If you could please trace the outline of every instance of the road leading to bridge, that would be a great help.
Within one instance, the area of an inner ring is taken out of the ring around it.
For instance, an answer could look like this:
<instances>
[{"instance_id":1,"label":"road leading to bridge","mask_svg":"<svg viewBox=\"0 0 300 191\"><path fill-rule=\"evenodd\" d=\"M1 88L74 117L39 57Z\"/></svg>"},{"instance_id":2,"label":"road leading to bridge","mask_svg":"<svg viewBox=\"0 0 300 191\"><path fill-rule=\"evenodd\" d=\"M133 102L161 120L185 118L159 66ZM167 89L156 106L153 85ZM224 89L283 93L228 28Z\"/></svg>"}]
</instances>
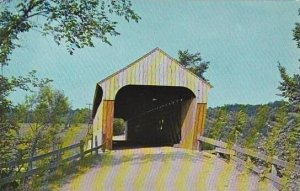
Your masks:
<instances>
[{"instance_id":1,"label":"road leading to bridge","mask_svg":"<svg viewBox=\"0 0 300 191\"><path fill-rule=\"evenodd\" d=\"M247 190L251 191L264 190L278 190L267 179L260 181L257 175L249 172L245 169L237 169L235 163L228 163L210 154L203 152L202 153L178 148L166 147L159 147L157 148L145 148L118 150L111 151L98 157L102 157L97 164L84 174L77 176L66 178L65 183L62 185L61 190L93 190L98 191L103 190L107 191L112 190L124 191L143 190L172 190L207 191L222 190L234 191Z\"/></svg>"}]
</instances>

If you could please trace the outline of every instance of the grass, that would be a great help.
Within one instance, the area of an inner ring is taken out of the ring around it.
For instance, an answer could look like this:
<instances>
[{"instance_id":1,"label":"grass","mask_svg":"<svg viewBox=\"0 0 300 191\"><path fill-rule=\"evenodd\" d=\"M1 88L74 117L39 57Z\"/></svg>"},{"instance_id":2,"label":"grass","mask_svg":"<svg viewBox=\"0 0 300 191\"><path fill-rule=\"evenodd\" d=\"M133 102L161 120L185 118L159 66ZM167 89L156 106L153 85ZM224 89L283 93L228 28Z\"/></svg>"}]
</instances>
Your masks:
<instances>
[{"instance_id":1,"label":"grass","mask_svg":"<svg viewBox=\"0 0 300 191\"><path fill-rule=\"evenodd\" d=\"M89 155L84 158L84 160L75 161L72 163L67 164L63 164L49 179L49 183L46 190L57 190L70 179L75 179L80 176L84 175L91 167L97 164L102 159L95 155Z\"/></svg>"},{"instance_id":2,"label":"grass","mask_svg":"<svg viewBox=\"0 0 300 191\"><path fill-rule=\"evenodd\" d=\"M78 143L86 137L87 129L87 124L77 124L79 125L74 125L67 129L63 132L60 135L62 143L62 147L64 147L69 146L73 144ZM43 176L38 175L34 175L28 182L32 187L32 189L39 190L39 188L43 185L42 181L45 176L45 174L43 174ZM62 175L64 171L70 174L72 174L72 170L76 169L78 167L74 168L73 166L71 169L69 164L62 164L59 170L55 171L53 176L50 177L53 178L55 183L55 177L59 177L62 178L61 175ZM79 148L77 148L64 152L62 158L64 159L69 157L80 152ZM20 124L22 128L21 129L22 135L24 135L31 132L29 125L30 124ZM37 162L41 168L43 166L48 166L50 158L47 158ZM84 165L82 161L80 162L75 162L74 165L76 165L80 167L84 167L85 164ZM88 156L84 163L88 164L92 164ZM49 152L48 150L40 153L38 154L41 154ZM79 172L77 171L76 170L75 174Z\"/></svg>"},{"instance_id":3,"label":"grass","mask_svg":"<svg viewBox=\"0 0 300 191\"><path fill-rule=\"evenodd\" d=\"M63 134L61 138L62 142L62 147L66 147L80 142L80 140L83 140L86 135L87 124L80 124L78 125L74 125L69 128L63 132ZM63 154L63 158L67 158L75 154L80 152L79 148L75 149L73 149L68 151Z\"/></svg>"},{"instance_id":4,"label":"grass","mask_svg":"<svg viewBox=\"0 0 300 191\"><path fill-rule=\"evenodd\" d=\"M82 140L86 134L87 124L77 124L79 125L74 125L69 128L63 133L62 140L62 146L64 147L77 143L79 143L81 139ZM82 136L83 134L84 136Z\"/></svg>"}]
</instances>

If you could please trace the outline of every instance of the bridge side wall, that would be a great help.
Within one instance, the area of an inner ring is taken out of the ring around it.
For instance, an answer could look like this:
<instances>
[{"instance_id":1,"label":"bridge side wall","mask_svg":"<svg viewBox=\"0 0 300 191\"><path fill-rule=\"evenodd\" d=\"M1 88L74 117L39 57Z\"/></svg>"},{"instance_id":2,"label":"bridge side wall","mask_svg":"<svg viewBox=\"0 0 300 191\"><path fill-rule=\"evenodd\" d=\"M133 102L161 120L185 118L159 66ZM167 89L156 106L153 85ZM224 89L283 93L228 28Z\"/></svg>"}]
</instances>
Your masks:
<instances>
[{"instance_id":1,"label":"bridge side wall","mask_svg":"<svg viewBox=\"0 0 300 191\"><path fill-rule=\"evenodd\" d=\"M94 119L93 126L94 144L95 145L96 138L97 140L98 145L102 144L105 149L112 149L113 126L114 106L114 100L103 100L100 104Z\"/></svg>"}]
</instances>

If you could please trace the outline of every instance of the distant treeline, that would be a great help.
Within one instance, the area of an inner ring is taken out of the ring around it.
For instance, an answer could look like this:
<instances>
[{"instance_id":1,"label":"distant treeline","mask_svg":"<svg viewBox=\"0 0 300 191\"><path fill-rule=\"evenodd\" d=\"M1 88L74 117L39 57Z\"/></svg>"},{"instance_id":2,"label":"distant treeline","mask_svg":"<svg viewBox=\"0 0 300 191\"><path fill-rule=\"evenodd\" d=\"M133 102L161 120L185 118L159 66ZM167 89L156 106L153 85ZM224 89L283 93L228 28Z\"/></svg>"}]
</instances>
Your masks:
<instances>
[{"instance_id":1,"label":"distant treeline","mask_svg":"<svg viewBox=\"0 0 300 191\"><path fill-rule=\"evenodd\" d=\"M65 116L63 117L62 122L66 124L67 125L85 123L85 124L90 123L92 122L91 115L91 110L87 108L79 108L75 109L69 109ZM21 113L23 112L19 110L16 112L19 112L17 118L18 122L21 123L32 123L34 122L33 113L32 111L28 111L25 113Z\"/></svg>"}]
</instances>

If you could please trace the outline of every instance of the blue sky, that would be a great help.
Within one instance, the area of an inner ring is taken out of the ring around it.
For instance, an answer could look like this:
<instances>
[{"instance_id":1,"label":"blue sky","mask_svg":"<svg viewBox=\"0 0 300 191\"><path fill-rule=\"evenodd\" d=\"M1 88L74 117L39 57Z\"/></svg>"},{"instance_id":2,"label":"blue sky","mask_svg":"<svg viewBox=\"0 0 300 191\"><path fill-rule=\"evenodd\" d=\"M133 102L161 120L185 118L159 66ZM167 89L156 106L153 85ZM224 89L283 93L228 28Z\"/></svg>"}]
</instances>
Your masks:
<instances>
[{"instance_id":1,"label":"blue sky","mask_svg":"<svg viewBox=\"0 0 300 191\"><path fill-rule=\"evenodd\" d=\"M295 22L300 22L298 11L300 7L300 2L294 1L206 1L192 0L188 1L178 0L134 0L133 4L136 11L142 18L139 23L129 22L120 20L117 29L122 35L110 38L112 46L95 41L95 48L88 48L77 50L73 56L69 55L65 47L56 45L53 41L51 36L44 37L34 30L22 35L19 43L22 47L14 51L9 66L4 69L5 75L23 75L34 69L38 70L38 76L47 77L54 80L53 86L63 91L69 98L74 108L85 107L87 103L92 103L95 86L98 81L129 64L133 61L158 46L176 59L178 50L188 49L192 52L200 51L203 59L211 62L210 67L205 75L214 87L209 94L208 105L212 107L235 103L250 104L266 103L282 99L275 94L279 93L277 89L280 79L277 65L278 61L287 68L289 73L299 72L299 68L300 49L296 49L296 43L292 39L292 31ZM24 94L18 91L11 96L16 103L22 101Z\"/></svg>"}]
</instances>

